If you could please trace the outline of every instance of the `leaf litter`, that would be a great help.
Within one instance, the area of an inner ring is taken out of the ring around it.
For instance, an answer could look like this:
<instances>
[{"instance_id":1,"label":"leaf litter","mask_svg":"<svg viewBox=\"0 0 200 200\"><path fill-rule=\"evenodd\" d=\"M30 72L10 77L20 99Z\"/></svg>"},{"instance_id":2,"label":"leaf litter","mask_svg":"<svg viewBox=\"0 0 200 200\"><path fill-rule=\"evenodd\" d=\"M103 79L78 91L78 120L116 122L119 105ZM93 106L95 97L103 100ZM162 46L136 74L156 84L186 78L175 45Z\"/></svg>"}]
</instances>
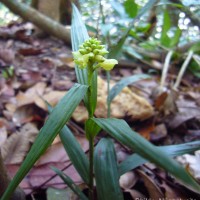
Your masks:
<instances>
[{"instance_id":1,"label":"leaf litter","mask_svg":"<svg viewBox=\"0 0 200 200\"><path fill-rule=\"evenodd\" d=\"M1 74L0 81L0 147L7 167L12 178L16 172L31 146L39 130L42 126L48 114L44 100L48 101L54 107L65 93L76 81L74 69L74 65L72 61L71 49L62 42L54 38L46 38L40 39L26 34L34 27L30 26L26 24L14 24L9 27L2 27L0 30L0 42L1 46L0 53ZM200 99L199 93L200 89L199 83L189 75L185 74L183 84L175 96L171 88L171 84L172 78L169 79L166 85L166 91L159 92L155 96L155 88L159 88L159 75L153 75L151 80L142 80L131 85L123 90L116 98L111 105L112 116L125 119L129 122L130 126L150 141L158 145L174 144L183 143L200 139L200 127L199 123ZM65 188L63 182L56 176L49 166L55 166L67 173L79 186L83 182L70 161L58 137L53 144L35 165L28 175L20 185L29 194L39 189L52 187L59 188ZM179 192L184 188L178 187L174 187L177 183L169 176L166 173L155 167L149 172L144 170L144 166L124 175L120 179L120 183L124 193L134 198L139 197L144 198L146 197L155 198L158 193L159 197L172 198L184 198L188 196ZM69 123L77 139L86 153L88 150L88 143L83 134L83 123L87 117L83 106L81 104L74 114L72 123ZM111 84L113 85L122 78L130 76L134 74L145 73L147 68L129 63L128 67L122 64L117 66L111 73L112 80ZM106 117L106 98L107 98L105 73L101 71L99 79L98 104L96 115L98 117ZM184 155L178 158L179 162L199 181L199 155L198 151L193 155ZM120 162L133 152L121 145L116 143L115 145L119 162ZM9 69L12 65L15 71L6 79L2 76L2 72ZM97 141L104 135L100 134L97 138ZM161 62L154 59L152 62ZM169 77L173 77L171 73ZM191 191L188 192L192 195Z\"/></svg>"}]
</instances>

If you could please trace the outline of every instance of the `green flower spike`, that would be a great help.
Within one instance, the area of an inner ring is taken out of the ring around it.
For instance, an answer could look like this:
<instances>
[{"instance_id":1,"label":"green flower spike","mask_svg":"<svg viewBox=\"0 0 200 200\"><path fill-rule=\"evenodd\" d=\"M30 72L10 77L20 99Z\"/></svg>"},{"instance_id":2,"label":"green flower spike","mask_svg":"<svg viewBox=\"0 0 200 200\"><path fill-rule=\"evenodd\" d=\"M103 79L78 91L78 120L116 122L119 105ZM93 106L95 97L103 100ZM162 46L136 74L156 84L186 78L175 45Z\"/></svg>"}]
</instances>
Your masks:
<instances>
[{"instance_id":1,"label":"green flower spike","mask_svg":"<svg viewBox=\"0 0 200 200\"><path fill-rule=\"evenodd\" d=\"M81 69L83 69L87 67L89 63L93 65L93 70L98 68L101 67L106 70L111 70L117 63L118 65L118 61L114 59L106 59L104 56L109 53L105 48L105 45L101 45L101 42L95 38L91 38L87 40L80 46L78 51L74 52L73 53L74 61L78 66Z\"/></svg>"}]
</instances>

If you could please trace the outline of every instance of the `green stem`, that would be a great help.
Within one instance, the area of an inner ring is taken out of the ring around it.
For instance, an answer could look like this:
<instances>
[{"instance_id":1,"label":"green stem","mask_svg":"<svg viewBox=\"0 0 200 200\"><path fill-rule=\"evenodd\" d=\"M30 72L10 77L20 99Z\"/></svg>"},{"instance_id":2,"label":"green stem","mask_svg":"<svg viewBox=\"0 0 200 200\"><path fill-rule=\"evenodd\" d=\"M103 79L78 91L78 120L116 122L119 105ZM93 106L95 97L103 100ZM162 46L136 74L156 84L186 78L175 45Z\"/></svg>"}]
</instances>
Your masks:
<instances>
[{"instance_id":1,"label":"green stem","mask_svg":"<svg viewBox=\"0 0 200 200\"><path fill-rule=\"evenodd\" d=\"M90 63L88 65L88 83L89 87L87 93L89 110L88 111L89 118L92 118L94 114L94 111L92 107L92 97L91 99L92 93L92 89L91 85L92 83L93 69L93 65L94 64Z\"/></svg>"},{"instance_id":2,"label":"green stem","mask_svg":"<svg viewBox=\"0 0 200 200\"><path fill-rule=\"evenodd\" d=\"M107 78L107 94L109 97L110 89L110 72L108 71L106 72ZM111 104L108 100L107 102L107 117L110 118L111 112L111 107L110 109Z\"/></svg>"},{"instance_id":3,"label":"green stem","mask_svg":"<svg viewBox=\"0 0 200 200\"><path fill-rule=\"evenodd\" d=\"M90 163L89 168L89 199L92 200L94 199L94 189L93 174L93 166L94 162L93 164L94 160L93 162L94 156L93 158L94 154L93 156L94 152L94 140L92 136L89 140L89 159Z\"/></svg>"},{"instance_id":4,"label":"green stem","mask_svg":"<svg viewBox=\"0 0 200 200\"><path fill-rule=\"evenodd\" d=\"M94 144L94 139L91 135L91 137L89 137L89 199L92 200L94 199L94 186L93 177L94 171L93 173L93 168L94 162L93 164ZM94 111L92 105L92 86L91 88L93 74L94 70L93 68L93 64L94 63L90 62L88 64L88 84L89 86L87 94L88 100L89 109L88 112L89 118L93 118L94 114Z\"/></svg>"}]
</instances>

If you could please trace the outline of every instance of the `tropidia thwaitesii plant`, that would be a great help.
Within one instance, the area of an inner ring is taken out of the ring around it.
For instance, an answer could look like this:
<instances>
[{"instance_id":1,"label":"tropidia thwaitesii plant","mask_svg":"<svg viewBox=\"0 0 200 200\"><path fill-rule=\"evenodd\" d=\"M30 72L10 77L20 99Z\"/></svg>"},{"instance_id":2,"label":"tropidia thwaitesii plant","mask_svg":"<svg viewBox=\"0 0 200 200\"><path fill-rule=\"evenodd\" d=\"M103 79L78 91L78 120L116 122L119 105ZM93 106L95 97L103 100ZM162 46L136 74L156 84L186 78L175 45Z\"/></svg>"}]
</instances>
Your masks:
<instances>
[{"instance_id":1,"label":"tropidia thwaitesii plant","mask_svg":"<svg viewBox=\"0 0 200 200\"><path fill-rule=\"evenodd\" d=\"M50 114L44 125L40 131L35 141L20 168L0 200L8 200L21 181L52 142L58 133L69 157L74 166L89 189L89 197L82 192L79 187L75 184L71 178L58 169L52 168L74 192L78 195L80 199L94 199L94 190L97 194L98 200L120 200L124 199L123 194L119 185L119 177L125 173L149 161L154 163L164 169L183 182L186 186L191 188L194 192L199 192L200 188L198 184L188 172L175 161L171 157L190 152L193 152L200 147L200 142L196 142L180 145L176 145L161 147L157 147L153 145L137 133L132 130L124 120L112 118L94 118L96 104L97 92L97 72L98 68L102 68L106 70L111 70L117 64L117 60L113 59L106 59L108 52L98 39L93 38L89 38L85 26L82 21L78 9L73 5L73 11L71 33L74 60L76 64L76 74L78 81L67 93L53 109L49 105ZM83 99L88 112L88 118L85 123L85 129L86 137L89 142L89 159L70 130L66 125L72 114L82 99ZM117 161L113 141L109 136L133 150L135 153L119 164ZM101 129L107 132L108 136L100 140L94 150L94 139ZM96 184L94 189L94 178Z\"/></svg>"}]
</instances>

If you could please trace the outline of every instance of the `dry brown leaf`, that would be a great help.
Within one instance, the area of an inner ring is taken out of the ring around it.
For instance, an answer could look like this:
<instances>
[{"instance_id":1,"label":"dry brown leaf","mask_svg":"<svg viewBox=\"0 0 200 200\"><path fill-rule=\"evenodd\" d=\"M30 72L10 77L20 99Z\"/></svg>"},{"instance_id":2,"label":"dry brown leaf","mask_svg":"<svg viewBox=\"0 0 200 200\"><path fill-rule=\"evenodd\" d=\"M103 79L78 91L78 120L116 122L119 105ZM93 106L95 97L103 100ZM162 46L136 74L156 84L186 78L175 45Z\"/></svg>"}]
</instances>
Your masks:
<instances>
[{"instance_id":1,"label":"dry brown leaf","mask_svg":"<svg viewBox=\"0 0 200 200\"><path fill-rule=\"evenodd\" d=\"M36 166L37 166L52 162L64 162L69 161L69 158L64 148L62 143L60 142L59 142L51 145L41 158L37 161ZM77 140L81 146L83 150L84 151L86 152L89 148L88 140L85 137L77 136L76 137Z\"/></svg>"},{"instance_id":2,"label":"dry brown leaf","mask_svg":"<svg viewBox=\"0 0 200 200\"><path fill-rule=\"evenodd\" d=\"M164 198L164 195L153 179L146 174L146 173L141 170L137 170L137 171L139 175L143 180L146 188L147 188L149 195L151 199L159 199Z\"/></svg>"},{"instance_id":3,"label":"dry brown leaf","mask_svg":"<svg viewBox=\"0 0 200 200\"><path fill-rule=\"evenodd\" d=\"M130 189L135 185L138 180L138 178L137 174L132 171L128 172L122 175L119 180L120 186L122 188L126 190L126 189Z\"/></svg>"},{"instance_id":4,"label":"dry brown leaf","mask_svg":"<svg viewBox=\"0 0 200 200\"><path fill-rule=\"evenodd\" d=\"M48 164L38 166L33 168L29 174L28 179L29 177L29 182L32 187L37 187L41 188L40 186L48 180L55 175L55 172L49 167L53 166L61 170L65 168L66 166L66 169L62 171L71 178L75 183L79 184L83 183L82 179L81 178L74 167L69 163L71 162L54 162L50 163L46 163ZM42 187L42 188L46 188L49 186L55 187L58 188L62 188L66 187L66 186L62 179L58 176L57 176L51 180Z\"/></svg>"},{"instance_id":5,"label":"dry brown leaf","mask_svg":"<svg viewBox=\"0 0 200 200\"><path fill-rule=\"evenodd\" d=\"M144 200L149 198L146 197L140 192L134 189L128 189L124 191L128 193L129 193L132 198L132 199L137 200Z\"/></svg>"},{"instance_id":6,"label":"dry brown leaf","mask_svg":"<svg viewBox=\"0 0 200 200\"><path fill-rule=\"evenodd\" d=\"M21 92L18 93L16 97L17 103L17 105L18 107L33 103L39 98L41 98L41 96L42 96L44 92L46 87L46 83L42 82L40 82L36 84L32 87L28 89L25 93Z\"/></svg>"},{"instance_id":7,"label":"dry brown leaf","mask_svg":"<svg viewBox=\"0 0 200 200\"><path fill-rule=\"evenodd\" d=\"M41 97L43 98L39 98L35 99L35 102L37 106L45 110L47 110L47 107L44 101L44 100L48 102L51 106L55 106L59 101L59 100L67 93L63 91L51 91L46 93Z\"/></svg>"},{"instance_id":8,"label":"dry brown leaf","mask_svg":"<svg viewBox=\"0 0 200 200\"><path fill-rule=\"evenodd\" d=\"M33 104L28 104L30 105L25 105L18 108L17 109L14 113L12 119L15 124L19 126L23 125L22 124L34 121L42 121L45 119L41 116L40 109L41 108L39 108Z\"/></svg>"},{"instance_id":9,"label":"dry brown leaf","mask_svg":"<svg viewBox=\"0 0 200 200\"><path fill-rule=\"evenodd\" d=\"M35 126L34 124L28 123L27 124L23 126L19 132L15 133L12 134L4 143L1 147L2 156L6 164L14 164L21 163L26 155L30 147L31 143L33 143L35 138L39 131L38 130Z\"/></svg>"},{"instance_id":10,"label":"dry brown leaf","mask_svg":"<svg viewBox=\"0 0 200 200\"><path fill-rule=\"evenodd\" d=\"M7 138L7 130L5 126L1 127L0 125L0 149L1 147L6 140Z\"/></svg>"},{"instance_id":11,"label":"dry brown leaf","mask_svg":"<svg viewBox=\"0 0 200 200\"><path fill-rule=\"evenodd\" d=\"M148 118L153 115L153 107L148 103L149 102L142 97L141 97L135 94L127 87L125 87L120 94L116 96L111 104L111 113L112 117L119 118L123 118L128 115L130 119L135 120L137 119L142 120ZM98 117L103 117L103 118L107 117L107 82L102 79L98 76L98 90L97 103L97 107L95 112L95 116ZM74 113L72 115L75 120L79 122L84 122L87 118L88 116L86 110L83 106L78 106ZM111 87L114 85L112 82Z\"/></svg>"},{"instance_id":12,"label":"dry brown leaf","mask_svg":"<svg viewBox=\"0 0 200 200\"><path fill-rule=\"evenodd\" d=\"M176 187L170 186L163 181L161 185L159 186L164 190L165 198L166 199L188 199L188 198L184 193L182 190L178 190Z\"/></svg>"},{"instance_id":13,"label":"dry brown leaf","mask_svg":"<svg viewBox=\"0 0 200 200\"><path fill-rule=\"evenodd\" d=\"M162 139L166 137L167 135L167 129L165 124L163 122L162 124L158 124L155 128L153 132L151 132L151 141L157 141Z\"/></svg>"}]
</instances>

